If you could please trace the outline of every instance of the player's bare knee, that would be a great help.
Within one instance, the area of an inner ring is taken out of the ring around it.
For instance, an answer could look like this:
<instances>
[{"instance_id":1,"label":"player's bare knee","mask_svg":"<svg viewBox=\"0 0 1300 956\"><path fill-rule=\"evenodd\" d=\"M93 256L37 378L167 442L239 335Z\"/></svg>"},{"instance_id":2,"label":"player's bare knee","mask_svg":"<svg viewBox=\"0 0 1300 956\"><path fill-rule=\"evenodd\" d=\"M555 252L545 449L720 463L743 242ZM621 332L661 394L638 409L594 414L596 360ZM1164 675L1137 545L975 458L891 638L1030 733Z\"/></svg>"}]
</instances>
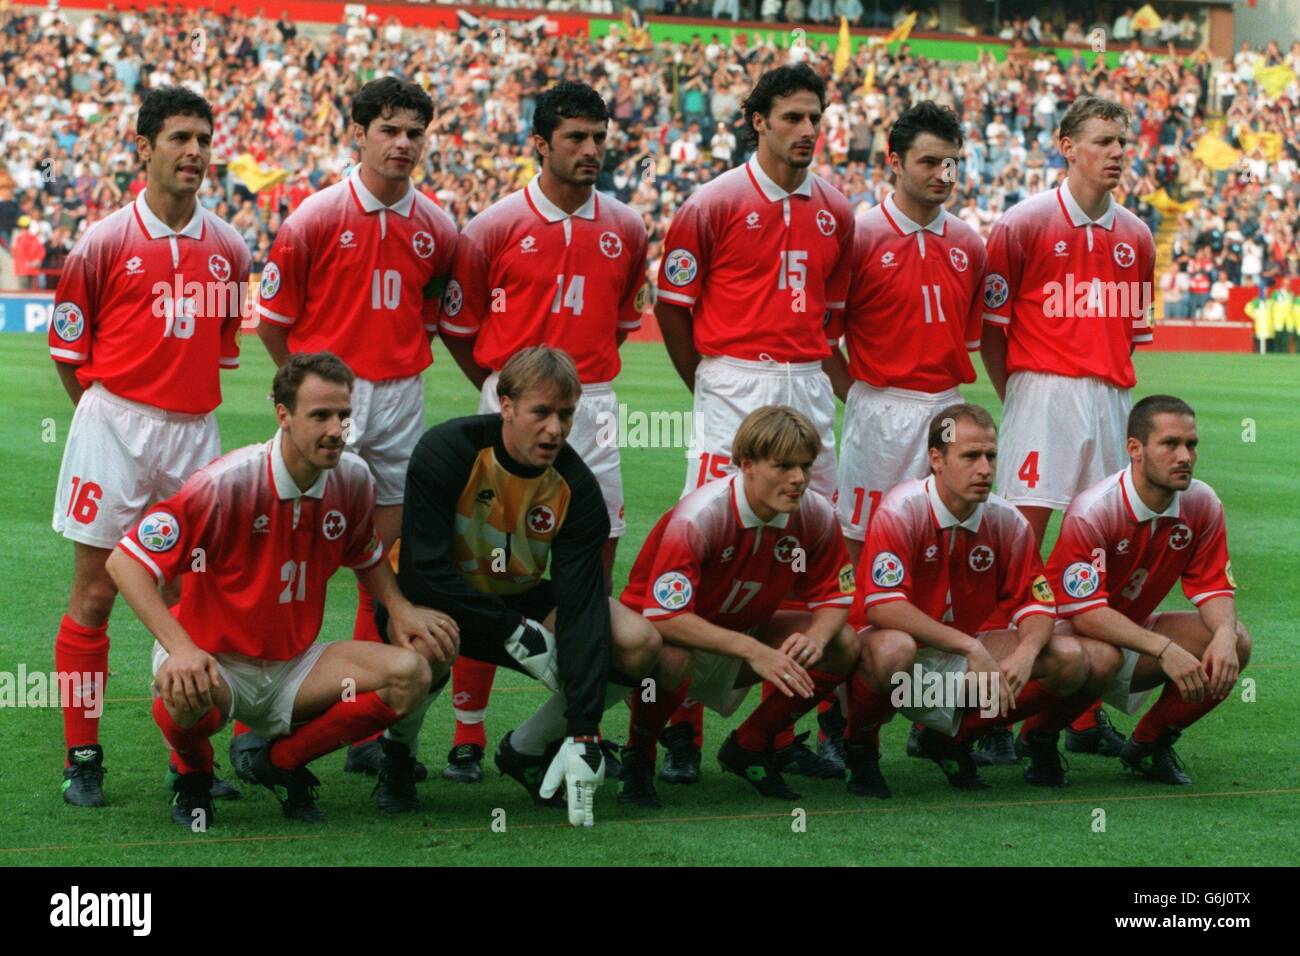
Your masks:
<instances>
[{"instance_id":1,"label":"player's bare knee","mask_svg":"<svg viewBox=\"0 0 1300 956\"><path fill-rule=\"evenodd\" d=\"M868 648L867 652L870 656L870 679L877 690L887 690L893 686L893 675L900 673L910 673L916 660L917 644L911 636L899 631L875 631L865 637L863 642Z\"/></svg>"},{"instance_id":2,"label":"player's bare knee","mask_svg":"<svg viewBox=\"0 0 1300 956\"><path fill-rule=\"evenodd\" d=\"M1252 639L1247 629L1244 624L1238 621L1236 626L1237 640L1236 648L1240 669L1244 669L1249 661L1251 655L1252 643Z\"/></svg>"},{"instance_id":3,"label":"player's bare knee","mask_svg":"<svg viewBox=\"0 0 1300 956\"><path fill-rule=\"evenodd\" d=\"M635 624L622 629L615 637L612 656L615 667L629 675L639 677L648 674L654 668L663 646L662 638L653 626L643 619L637 619Z\"/></svg>"},{"instance_id":4,"label":"player's bare knee","mask_svg":"<svg viewBox=\"0 0 1300 956\"><path fill-rule=\"evenodd\" d=\"M1123 656L1119 649L1103 642L1091 639L1082 639L1080 644L1084 651L1088 667L1087 685L1096 693L1100 693L1115 680L1123 664Z\"/></svg>"},{"instance_id":5,"label":"player's bare knee","mask_svg":"<svg viewBox=\"0 0 1300 956\"><path fill-rule=\"evenodd\" d=\"M387 687L389 694L388 704L396 711L403 714L409 711L427 694L432 674L430 667L422 656L412 651L404 649L397 649L398 653L393 655L389 668Z\"/></svg>"},{"instance_id":6,"label":"player's bare knee","mask_svg":"<svg viewBox=\"0 0 1300 956\"><path fill-rule=\"evenodd\" d=\"M658 682L668 689L676 689L686 680L690 673L693 661L690 652L672 644L664 643L659 654L655 668L655 674Z\"/></svg>"},{"instance_id":7,"label":"player's bare knee","mask_svg":"<svg viewBox=\"0 0 1300 956\"><path fill-rule=\"evenodd\" d=\"M103 627L108 621L118 592L110 577L105 574L75 581L69 605L69 612L74 619L84 626L94 628Z\"/></svg>"},{"instance_id":8,"label":"player's bare knee","mask_svg":"<svg viewBox=\"0 0 1300 956\"><path fill-rule=\"evenodd\" d=\"M1062 695L1071 694L1080 689L1088 679L1089 669L1084 650L1077 639L1070 636L1054 636L1049 640L1048 647L1051 670L1049 677L1052 689Z\"/></svg>"},{"instance_id":9,"label":"player's bare knee","mask_svg":"<svg viewBox=\"0 0 1300 956\"><path fill-rule=\"evenodd\" d=\"M845 625L828 642L820 669L836 674L846 674L851 672L861 655L861 640L853 629Z\"/></svg>"}]
</instances>

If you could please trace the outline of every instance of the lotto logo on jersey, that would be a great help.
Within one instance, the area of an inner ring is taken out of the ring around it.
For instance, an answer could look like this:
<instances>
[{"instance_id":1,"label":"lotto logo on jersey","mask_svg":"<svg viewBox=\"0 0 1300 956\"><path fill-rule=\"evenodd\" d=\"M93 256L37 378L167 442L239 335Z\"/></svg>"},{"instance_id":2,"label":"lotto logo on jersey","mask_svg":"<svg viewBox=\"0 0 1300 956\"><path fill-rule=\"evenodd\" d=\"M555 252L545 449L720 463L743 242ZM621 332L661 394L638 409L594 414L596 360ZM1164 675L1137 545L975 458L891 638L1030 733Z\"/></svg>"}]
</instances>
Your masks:
<instances>
[{"instance_id":1,"label":"lotto logo on jersey","mask_svg":"<svg viewBox=\"0 0 1300 956\"><path fill-rule=\"evenodd\" d=\"M690 251L680 248L671 251L666 259L664 268L665 274L671 284L678 286L684 286L693 281L697 274L698 268L696 259Z\"/></svg>"},{"instance_id":2,"label":"lotto logo on jersey","mask_svg":"<svg viewBox=\"0 0 1300 956\"><path fill-rule=\"evenodd\" d=\"M231 273L231 267L229 262L225 257L218 254L212 254L208 261L208 267L213 278L220 282L224 282L229 280Z\"/></svg>"},{"instance_id":3,"label":"lotto logo on jersey","mask_svg":"<svg viewBox=\"0 0 1300 956\"><path fill-rule=\"evenodd\" d=\"M527 523L529 530L539 534L545 534L554 530L556 522L554 510L545 505L536 505L528 512Z\"/></svg>"},{"instance_id":4,"label":"lotto logo on jersey","mask_svg":"<svg viewBox=\"0 0 1300 956\"><path fill-rule=\"evenodd\" d=\"M985 278L984 297L985 306L991 309L996 309L1005 304L1009 296L1009 285L1005 277L998 273L991 273Z\"/></svg>"},{"instance_id":5,"label":"lotto logo on jersey","mask_svg":"<svg viewBox=\"0 0 1300 956\"><path fill-rule=\"evenodd\" d=\"M426 231L421 230L414 233L411 240L413 249L419 258L426 259L433 255L435 248L435 241L431 234Z\"/></svg>"},{"instance_id":6,"label":"lotto logo on jersey","mask_svg":"<svg viewBox=\"0 0 1300 956\"><path fill-rule=\"evenodd\" d=\"M1062 583L1067 594L1074 598L1086 598L1095 593L1099 585L1099 572L1088 562L1075 562L1068 567L1064 573Z\"/></svg>"},{"instance_id":7,"label":"lotto logo on jersey","mask_svg":"<svg viewBox=\"0 0 1300 956\"><path fill-rule=\"evenodd\" d=\"M1188 526L1180 522L1172 528L1168 541L1169 547L1174 550L1183 550L1192 542L1192 531Z\"/></svg>"},{"instance_id":8,"label":"lotto logo on jersey","mask_svg":"<svg viewBox=\"0 0 1300 956\"><path fill-rule=\"evenodd\" d=\"M969 268L969 259L967 253L959 247L952 247L949 252L950 260L955 270L960 273L964 273Z\"/></svg>"},{"instance_id":9,"label":"lotto logo on jersey","mask_svg":"<svg viewBox=\"0 0 1300 956\"><path fill-rule=\"evenodd\" d=\"M986 545L978 545L970 551L968 558L969 567L974 571L979 572L983 572L991 568L994 562L994 555L992 549Z\"/></svg>"},{"instance_id":10,"label":"lotto logo on jersey","mask_svg":"<svg viewBox=\"0 0 1300 956\"><path fill-rule=\"evenodd\" d=\"M872 580L877 586L886 587L894 587L901 583L905 576L904 568L900 558L894 553L886 551L878 553L872 564Z\"/></svg>"},{"instance_id":11,"label":"lotto logo on jersey","mask_svg":"<svg viewBox=\"0 0 1300 956\"><path fill-rule=\"evenodd\" d=\"M617 258L621 255L623 248L622 240L618 235L609 231L602 233L599 239L599 246L602 253L607 257L613 259Z\"/></svg>"},{"instance_id":12,"label":"lotto logo on jersey","mask_svg":"<svg viewBox=\"0 0 1300 956\"><path fill-rule=\"evenodd\" d=\"M345 516L339 510L329 510L322 520L322 531L327 540L336 540L345 532L347 524Z\"/></svg>"},{"instance_id":13,"label":"lotto logo on jersey","mask_svg":"<svg viewBox=\"0 0 1300 956\"><path fill-rule=\"evenodd\" d=\"M828 210L821 209L817 212L815 221L818 229L821 234L825 236L830 236L835 232L836 224L834 217Z\"/></svg>"},{"instance_id":14,"label":"lotto logo on jersey","mask_svg":"<svg viewBox=\"0 0 1300 956\"><path fill-rule=\"evenodd\" d=\"M675 611L687 606L691 601L693 594L693 589L690 580L682 573L674 571L662 574L655 582L653 586L653 594L657 604L666 610Z\"/></svg>"},{"instance_id":15,"label":"lotto logo on jersey","mask_svg":"<svg viewBox=\"0 0 1300 956\"><path fill-rule=\"evenodd\" d=\"M179 539L179 524L171 513L160 511L149 513L141 522L138 529L138 537L146 549L157 553L165 552L175 546Z\"/></svg>"},{"instance_id":16,"label":"lotto logo on jersey","mask_svg":"<svg viewBox=\"0 0 1300 956\"><path fill-rule=\"evenodd\" d=\"M271 299L277 294L281 286L281 274L276 263L270 262L265 267L260 278L259 295L261 299Z\"/></svg>"},{"instance_id":17,"label":"lotto logo on jersey","mask_svg":"<svg viewBox=\"0 0 1300 956\"><path fill-rule=\"evenodd\" d=\"M81 337L85 328L85 322L83 313L75 303L65 302L59 304L54 310L52 322L55 333L62 341L71 342Z\"/></svg>"},{"instance_id":18,"label":"lotto logo on jersey","mask_svg":"<svg viewBox=\"0 0 1300 956\"><path fill-rule=\"evenodd\" d=\"M1114 261L1122 268L1127 268L1133 265L1135 261L1135 253L1131 245L1125 242L1119 242L1114 246L1113 253Z\"/></svg>"},{"instance_id":19,"label":"lotto logo on jersey","mask_svg":"<svg viewBox=\"0 0 1300 956\"><path fill-rule=\"evenodd\" d=\"M445 290L443 300L443 308L446 315L454 317L459 313L463 305L463 288L457 280L451 279Z\"/></svg>"}]
</instances>

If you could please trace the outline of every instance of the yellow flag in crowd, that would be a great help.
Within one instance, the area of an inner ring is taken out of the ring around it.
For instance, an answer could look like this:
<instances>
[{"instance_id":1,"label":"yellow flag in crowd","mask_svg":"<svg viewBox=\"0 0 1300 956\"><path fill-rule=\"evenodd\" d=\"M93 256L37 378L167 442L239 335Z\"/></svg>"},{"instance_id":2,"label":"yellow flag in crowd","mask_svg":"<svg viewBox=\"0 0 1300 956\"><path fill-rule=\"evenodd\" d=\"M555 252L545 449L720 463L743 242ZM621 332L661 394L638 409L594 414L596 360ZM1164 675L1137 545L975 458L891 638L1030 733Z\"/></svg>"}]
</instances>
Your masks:
<instances>
[{"instance_id":1,"label":"yellow flag in crowd","mask_svg":"<svg viewBox=\"0 0 1300 956\"><path fill-rule=\"evenodd\" d=\"M1295 72L1289 67L1284 64L1268 67L1257 63L1254 69L1254 78L1270 100L1276 100L1282 93L1296 78Z\"/></svg>"},{"instance_id":2,"label":"yellow flag in crowd","mask_svg":"<svg viewBox=\"0 0 1300 956\"><path fill-rule=\"evenodd\" d=\"M841 15L839 34L833 61L833 76L838 79L845 71L849 65L851 54L851 40L848 19Z\"/></svg>"},{"instance_id":3,"label":"yellow flag in crowd","mask_svg":"<svg viewBox=\"0 0 1300 956\"><path fill-rule=\"evenodd\" d=\"M862 94L865 95L874 91L874 84L876 72L876 65L874 59L869 63L864 80Z\"/></svg>"},{"instance_id":4,"label":"yellow flag in crowd","mask_svg":"<svg viewBox=\"0 0 1300 956\"><path fill-rule=\"evenodd\" d=\"M229 168L251 192L256 193L285 181L289 175L288 170L280 167L261 167L250 153L244 153L229 163Z\"/></svg>"},{"instance_id":5,"label":"yellow flag in crowd","mask_svg":"<svg viewBox=\"0 0 1300 956\"><path fill-rule=\"evenodd\" d=\"M1281 134L1274 132L1252 132L1248 131L1240 134L1239 138L1244 154L1251 157L1257 147L1261 150L1263 158L1269 162L1278 162L1282 155L1282 139Z\"/></svg>"},{"instance_id":6,"label":"yellow flag in crowd","mask_svg":"<svg viewBox=\"0 0 1300 956\"><path fill-rule=\"evenodd\" d=\"M1131 22L1134 30L1138 32L1153 32L1159 30L1163 24L1163 20L1149 3L1138 10L1134 15Z\"/></svg>"},{"instance_id":7,"label":"yellow flag in crowd","mask_svg":"<svg viewBox=\"0 0 1300 956\"><path fill-rule=\"evenodd\" d=\"M1230 169L1237 166L1241 158L1241 154L1218 136L1213 134L1205 134L1197 143L1193 150L1192 155L1203 162L1206 167L1214 171Z\"/></svg>"},{"instance_id":8,"label":"yellow flag in crowd","mask_svg":"<svg viewBox=\"0 0 1300 956\"><path fill-rule=\"evenodd\" d=\"M884 38L883 42L887 44L906 41L915 25L918 18L918 13L914 11L910 14Z\"/></svg>"},{"instance_id":9,"label":"yellow flag in crowd","mask_svg":"<svg viewBox=\"0 0 1300 956\"><path fill-rule=\"evenodd\" d=\"M1199 204L1199 200L1191 200L1180 202L1171 198L1163 186L1153 192L1139 197L1141 200L1159 211L1163 216L1178 215L1193 209Z\"/></svg>"}]
</instances>

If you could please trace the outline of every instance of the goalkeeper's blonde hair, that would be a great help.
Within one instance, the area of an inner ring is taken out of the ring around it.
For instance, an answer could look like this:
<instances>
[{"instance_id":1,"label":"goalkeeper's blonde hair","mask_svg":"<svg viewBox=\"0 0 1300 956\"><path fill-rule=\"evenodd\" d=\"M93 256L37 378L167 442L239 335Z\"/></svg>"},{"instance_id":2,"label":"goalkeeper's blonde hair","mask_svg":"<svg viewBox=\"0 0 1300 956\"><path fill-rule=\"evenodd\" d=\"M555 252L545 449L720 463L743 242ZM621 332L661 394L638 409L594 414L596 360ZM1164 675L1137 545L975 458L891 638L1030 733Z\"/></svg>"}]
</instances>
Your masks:
<instances>
[{"instance_id":1,"label":"goalkeeper's blonde hair","mask_svg":"<svg viewBox=\"0 0 1300 956\"><path fill-rule=\"evenodd\" d=\"M810 465L816 460L821 447L820 436L811 421L799 411L785 405L771 405L758 408L746 417L737 431L732 445L732 461L738 465L745 460L754 462L770 460Z\"/></svg>"}]
</instances>

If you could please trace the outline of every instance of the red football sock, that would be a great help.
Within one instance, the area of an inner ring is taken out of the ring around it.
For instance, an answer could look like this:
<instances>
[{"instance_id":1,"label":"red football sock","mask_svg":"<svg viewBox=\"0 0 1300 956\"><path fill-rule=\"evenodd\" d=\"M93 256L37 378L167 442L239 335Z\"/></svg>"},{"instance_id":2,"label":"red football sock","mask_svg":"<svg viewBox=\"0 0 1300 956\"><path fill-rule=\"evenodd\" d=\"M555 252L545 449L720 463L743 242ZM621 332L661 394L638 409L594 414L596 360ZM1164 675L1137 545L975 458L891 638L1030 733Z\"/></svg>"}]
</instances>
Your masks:
<instances>
[{"instance_id":1,"label":"red football sock","mask_svg":"<svg viewBox=\"0 0 1300 956\"><path fill-rule=\"evenodd\" d=\"M236 720L233 722L232 733L232 738L251 732L251 729L245 724Z\"/></svg>"},{"instance_id":2,"label":"red football sock","mask_svg":"<svg viewBox=\"0 0 1300 956\"><path fill-rule=\"evenodd\" d=\"M778 734L816 706L819 701L829 694L846 679L845 675L836 675L810 667L807 672L815 684L812 698L805 698L797 695L790 697L778 692L766 697L747 719L735 730L737 742L742 749L750 751L764 751L772 748Z\"/></svg>"},{"instance_id":3,"label":"red football sock","mask_svg":"<svg viewBox=\"0 0 1300 956\"><path fill-rule=\"evenodd\" d=\"M55 642L55 670L61 674L76 675L72 682L73 699L62 701L66 749L98 744L99 716L87 716L87 710L102 713L108 669L109 641L106 624L97 628L84 627L66 613L61 619ZM82 675L91 675L88 683Z\"/></svg>"},{"instance_id":4,"label":"red football sock","mask_svg":"<svg viewBox=\"0 0 1300 956\"><path fill-rule=\"evenodd\" d=\"M213 771L213 751L210 738L221 726L221 713L214 705L191 727L185 728L178 724L167 710L160 696L153 700L152 711L154 719L174 753L174 760L177 771L182 774Z\"/></svg>"},{"instance_id":5,"label":"red football sock","mask_svg":"<svg viewBox=\"0 0 1300 956\"><path fill-rule=\"evenodd\" d=\"M795 729L792 723L778 732L772 742L772 749L781 749L793 744L795 735ZM772 694L778 693L772 684L764 681L761 690L762 698L765 702Z\"/></svg>"},{"instance_id":6,"label":"red football sock","mask_svg":"<svg viewBox=\"0 0 1300 956\"><path fill-rule=\"evenodd\" d=\"M372 594L358 578L357 584L358 594L358 603L354 623L353 640L361 641L382 642L374 618L374 602Z\"/></svg>"},{"instance_id":7,"label":"red football sock","mask_svg":"<svg viewBox=\"0 0 1300 956\"><path fill-rule=\"evenodd\" d=\"M1085 692L1077 692L1067 697L1056 697L1037 713L1026 719L1022 727L1023 732L1039 732L1057 734L1077 718L1082 709L1092 710L1098 702L1094 696Z\"/></svg>"},{"instance_id":8,"label":"red football sock","mask_svg":"<svg viewBox=\"0 0 1300 956\"><path fill-rule=\"evenodd\" d=\"M678 687L658 694L656 700L648 703L642 700L642 694L636 693L632 694L627 747L645 754L652 762L656 759L658 738L670 719L686 698L690 684L689 676Z\"/></svg>"},{"instance_id":9,"label":"red football sock","mask_svg":"<svg viewBox=\"0 0 1300 956\"><path fill-rule=\"evenodd\" d=\"M1160 697L1141 719L1133 731L1132 739L1141 744L1153 743L1165 732L1171 730L1184 730L1207 714L1221 703L1223 699L1208 696L1198 704L1184 701L1175 684L1167 682Z\"/></svg>"},{"instance_id":10,"label":"red football sock","mask_svg":"<svg viewBox=\"0 0 1300 956\"><path fill-rule=\"evenodd\" d=\"M469 743L486 749L485 714L489 701L496 671L496 665L464 657L458 657L453 664L452 673L453 706L456 720L453 747Z\"/></svg>"},{"instance_id":11,"label":"red football sock","mask_svg":"<svg viewBox=\"0 0 1300 956\"><path fill-rule=\"evenodd\" d=\"M378 692L372 691L358 695L355 700L335 703L328 710L272 743L270 752L271 762L277 769L292 770L304 766L314 759L338 749L348 743L363 739L395 723L401 717L380 698Z\"/></svg>"},{"instance_id":12,"label":"red football sock","mask_svg":"<svg viewBox=\"0 0 1300 956\"><path fill-rule=\"evenodd\" d=\"M1102 706L1102 701L1098 698L1091 700L1091 706L1086 707L1083 713L1070 725L1072 729L1078 732L1083 732L1093 729L1097 727L1096 710Z\"/></svg>"},{"instance_id":13,"label":"red football sock","mask_svg":"<svg viewBox=\"0 0 1300 956\"><path fill-rule=\"evenodd\" d=\"M688 697L676 711L670 721L670 726L675 726L686 723L692 726L694 737L694 745L698 750L703 748L703 733L704 709L702 704Z\"/></svg>"},{"instance_id":14,"label":"red football sock","mask_svg":"<svg viewBox=\"0 0 1300 956\"><path fill-rule=\"evenodd\" d=\"M1041 680L1030 680L1022 690L1017 699L1016 706L1005 717L997 715L985 716L979 708L967 708L964 713L955 739L961 741L968 740L997 727L1010 726L1040 712L1059 699L1047 689Z\"/></svg>"},{"instance_id":15,"label":"red football sock","mask_svg":"<svg viewBox=\"0 0 1300 956\"><path fill-rule=\"evenodd\" d=\"M848 683L848 721L845 733L845 743L871 743L879 750L879 733L881 726L892 718L894 710L889 693L876 691L860 674L856 673Z\"/></svg>"},{"instance_id":16,"label":"red football sock","mask_svg":"<svg viewBox=\"0 0 1300 956\"><path fill-rule=\"evenodd\" d=\"M826 714L834 707L840 704L837 693L836 697L829 698L818 704L817 711L819 717ZM824 730L820 725L819 720L818 735L818 740L819 744L824 742L827 738Z\"/></svg>"}]
</instances>

